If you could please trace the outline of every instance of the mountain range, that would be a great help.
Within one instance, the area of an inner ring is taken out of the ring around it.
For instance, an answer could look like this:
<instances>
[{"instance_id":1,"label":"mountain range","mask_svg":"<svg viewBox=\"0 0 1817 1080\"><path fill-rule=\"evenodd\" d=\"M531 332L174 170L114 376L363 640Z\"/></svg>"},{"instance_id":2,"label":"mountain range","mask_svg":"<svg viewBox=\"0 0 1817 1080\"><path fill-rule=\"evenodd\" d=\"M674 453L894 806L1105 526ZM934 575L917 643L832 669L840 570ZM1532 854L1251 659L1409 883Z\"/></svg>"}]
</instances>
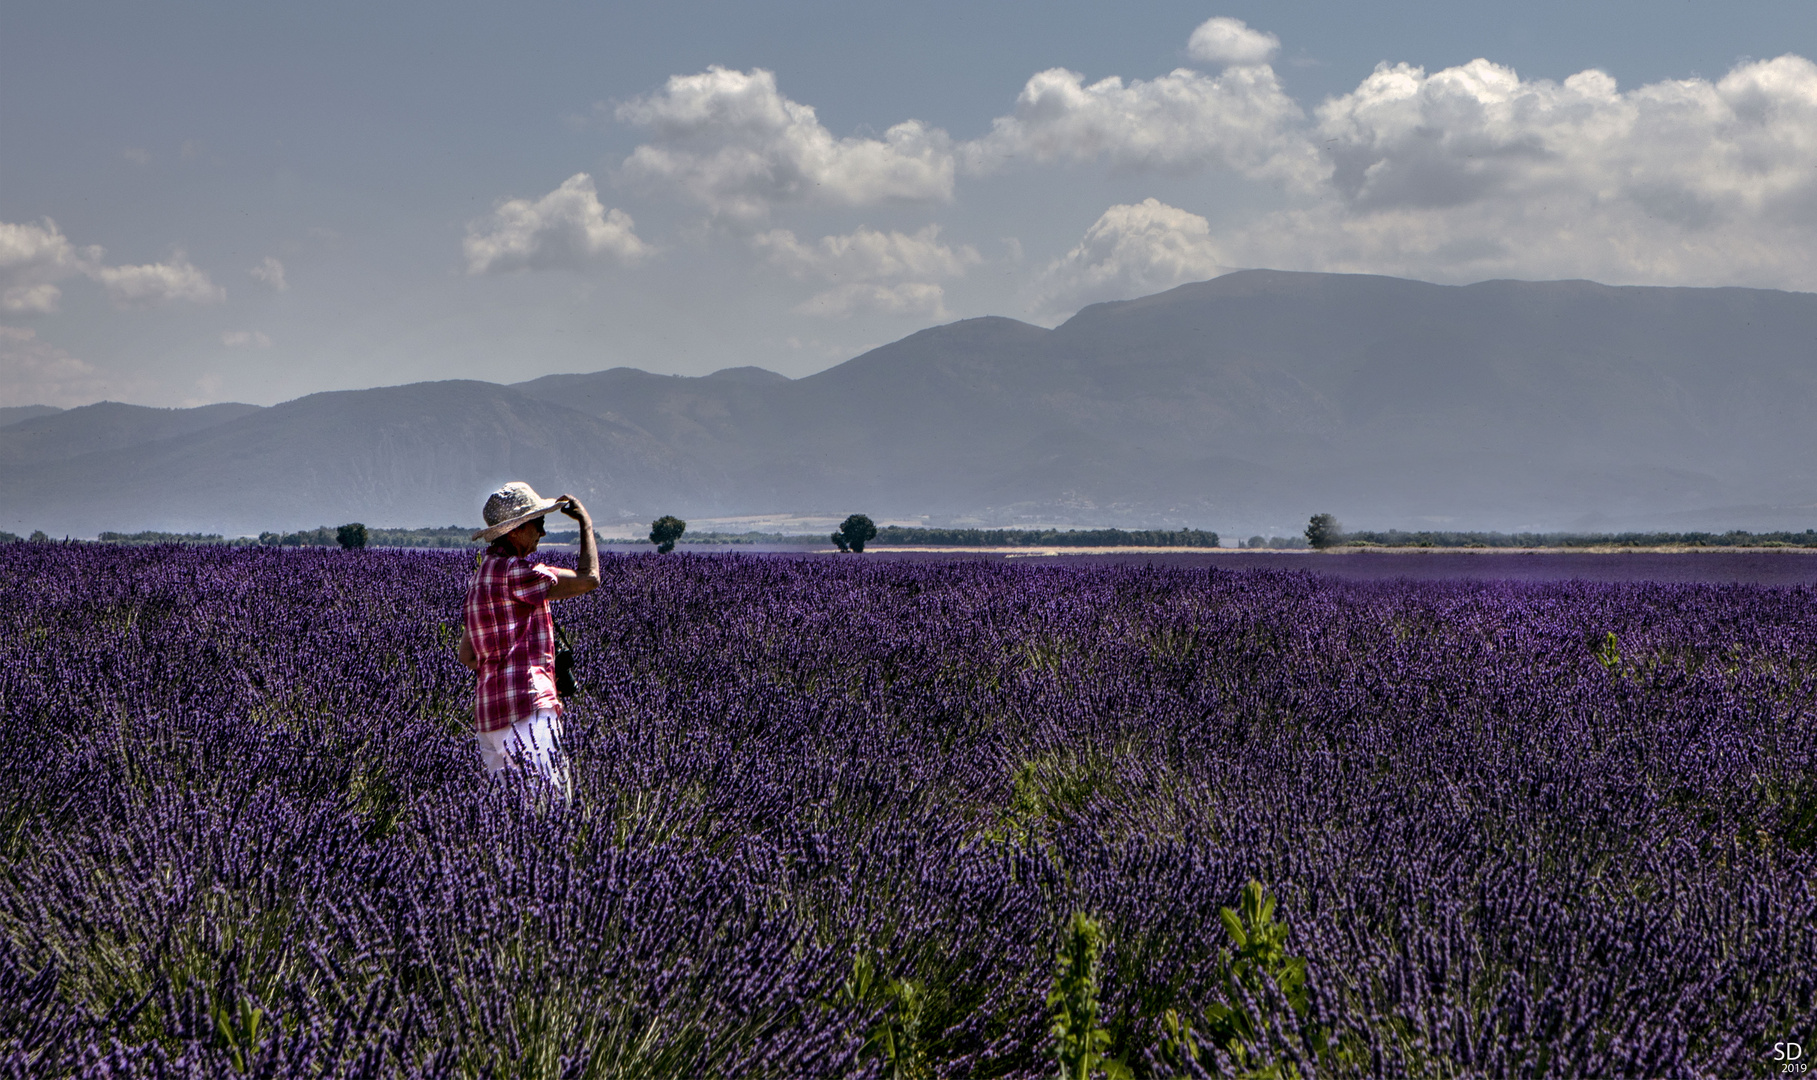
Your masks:
<instances>
[{"instance_id":1,"label":"mountain range","mask_svg":"<svg viewBox=\"0 0 1817 1080\"><path fill-rule=\"evenodd\" d=\"M587 500L598 522L810 512L987 524L1192 525L1232 534L1296 532L1315 511L1357 527L1480 529L1803 528L1817 525L1817 294L1741 289L1613 287L1578 281L1438 285L1376 276L1242 271L1139 299L1090 306L1053 330L994 316L932 327L800 380L745 366L690 378L619 368L504 385L458 380L316 394L268 407L228 404L169 411L107 402L68 410L0 409L0 529L88 536L105 529L251 533L360 520L377 526L476 523L484 493L513 477Z\"/></svg>"}]
</instances>

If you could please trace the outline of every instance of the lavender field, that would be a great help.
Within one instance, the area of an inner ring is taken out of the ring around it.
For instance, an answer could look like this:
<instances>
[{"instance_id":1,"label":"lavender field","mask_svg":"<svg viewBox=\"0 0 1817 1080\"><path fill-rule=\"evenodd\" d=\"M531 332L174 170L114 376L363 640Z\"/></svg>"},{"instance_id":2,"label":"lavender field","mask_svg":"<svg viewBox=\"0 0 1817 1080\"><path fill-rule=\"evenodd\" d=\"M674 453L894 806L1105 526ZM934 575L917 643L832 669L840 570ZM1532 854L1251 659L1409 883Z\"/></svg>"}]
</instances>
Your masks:
<instances>
[{"instance_id":1,"label":"lavender field","mask_svg":"<svg viewBox=\"0 0 1817 1080\"><path fill-rule=\"evenodd\" d=\"M1775 1042L1817 1042L1817 590L1732 584L1339 580L1277 570L741 556L606 556L601 590L558 606L587 692L568 711L575 797L566 807L485 780L467 730L471 677L453 653L472 554L14 544L0 547L0 871L0 1048L11 1076L1033 1077L1142 1076L1736 1076L1776 1074Z\"/></svg>"}]
</instances>

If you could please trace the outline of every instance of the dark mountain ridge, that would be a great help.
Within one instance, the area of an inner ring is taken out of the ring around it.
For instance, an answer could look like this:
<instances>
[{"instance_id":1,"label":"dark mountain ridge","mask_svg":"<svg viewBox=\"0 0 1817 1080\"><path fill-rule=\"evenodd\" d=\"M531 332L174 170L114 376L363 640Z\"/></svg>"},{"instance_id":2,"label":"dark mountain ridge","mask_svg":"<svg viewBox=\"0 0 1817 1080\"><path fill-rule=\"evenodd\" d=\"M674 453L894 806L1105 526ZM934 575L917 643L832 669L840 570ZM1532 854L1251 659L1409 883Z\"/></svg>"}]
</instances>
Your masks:
<instances>
[{"instance_id":1,"label":"dark mountain ridge","mask_svg":"<svg viewBox=\"0 0 1817 1080\"><path fill-rule=\"evenodd\" d=\"M178 434L117 436L109 449L41 464L38 482L5 481L7 500L57 509L43 518L105 528L273 529L348 520L405 525L469 521L483 492L514 476L588 497L600 519L808 512L1125 525L1194 525L1233 532L1296 530L1312 511L1329 511L1355 526L1542 529L1614 527L1801 528L1817 524L1817 295L1765 290L1609 287L1589 282L1490 282L1454 287L1372 276L1245 271L1129 301L1092 305L1052 330L993 316L930 328L801 380L743 367L691 379L620 368L513 384L441 383L316 395ZM244 515L223 503L245 488L281 494L276 504ZM71 411L0 428L0 461L17 428L66 423ZM118 501L78 514L65 491ZM180 489L196 512L168 516Z\"/></svg>"}]
</instances>

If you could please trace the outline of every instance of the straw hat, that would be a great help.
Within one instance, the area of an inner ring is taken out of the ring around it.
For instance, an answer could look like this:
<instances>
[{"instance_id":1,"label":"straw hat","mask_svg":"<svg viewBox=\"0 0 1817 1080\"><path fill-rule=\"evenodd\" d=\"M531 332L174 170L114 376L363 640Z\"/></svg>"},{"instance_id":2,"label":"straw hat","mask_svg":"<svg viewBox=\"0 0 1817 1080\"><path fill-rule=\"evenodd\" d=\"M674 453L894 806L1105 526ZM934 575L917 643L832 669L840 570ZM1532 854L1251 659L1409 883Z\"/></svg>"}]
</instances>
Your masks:
<instances>
[{"instance_id":1,"label":"straw hat","mask_svg":"<svg viewBox=\"0 0 1817 1080\"><path fill-rule=\"evenodd\" d=\"M560 506L560 500L542 498L527 483L515 481L506 484L489 496L483 511L487 527L473 533L470 539L490 541L510 532L522 524L545 515Z\"/></svg>"}]
</instances>

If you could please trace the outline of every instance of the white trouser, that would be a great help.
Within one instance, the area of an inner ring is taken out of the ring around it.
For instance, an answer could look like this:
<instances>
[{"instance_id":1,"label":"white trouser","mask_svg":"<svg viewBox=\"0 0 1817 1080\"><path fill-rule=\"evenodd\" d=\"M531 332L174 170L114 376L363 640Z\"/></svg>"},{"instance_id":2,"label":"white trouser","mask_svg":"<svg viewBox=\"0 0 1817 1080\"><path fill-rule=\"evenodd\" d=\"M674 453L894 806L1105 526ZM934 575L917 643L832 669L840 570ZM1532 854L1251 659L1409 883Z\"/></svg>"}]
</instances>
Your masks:
<instances>
[{"instance_id":1,"label":"white trouser","mask_svg":"<svg viewBox=\"0 0 1817 1080\"><path fill-rule=\"evenodd\" d=\"M508 728L476 733L479 751L488 773L496 777L517 769L521 761L565 798L568 790L568 779L560 745L562 726L560 715L554 710L544 709Z\"/></svg>"}]
</instances>

